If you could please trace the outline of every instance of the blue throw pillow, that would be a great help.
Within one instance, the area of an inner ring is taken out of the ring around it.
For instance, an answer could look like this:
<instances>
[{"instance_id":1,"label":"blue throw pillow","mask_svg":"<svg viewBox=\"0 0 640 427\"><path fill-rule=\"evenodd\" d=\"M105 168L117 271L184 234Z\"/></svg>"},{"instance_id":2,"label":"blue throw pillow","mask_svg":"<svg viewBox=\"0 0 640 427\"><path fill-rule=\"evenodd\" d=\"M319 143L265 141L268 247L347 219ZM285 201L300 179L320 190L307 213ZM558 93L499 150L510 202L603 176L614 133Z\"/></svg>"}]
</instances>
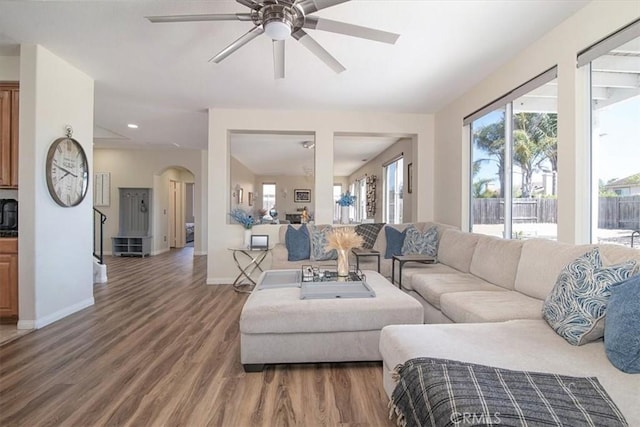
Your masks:
<instances>
[{"instance_id":1,"label":"blue throw pillow","mask_svg":"<svg viewBox=\"0 0 640 427\"><path fill-rule=\"evenodd\" d=\"M299 229L296 229L290 225L288 225L285 237L285 243L288 253L288 261L308 260L310 257L310 237L306 225L303 224Z\"/></svg>"},{"instance_id":2,"label":"blue throw pillow","mask_svg":"<svg viewBox=\"0 0 640 427\"><path fill-rule=\"evenodd\" d=\"M438 233L437 229L434 225L422 234L413 224L406 228L406 235L402 249L402 255L418 255L437 256L438 242Z\"/></svg>"},{"instance_id":3,"label":"blue throw pillow","mask_svg":"<svg viewBox=\"0 0 640 427\"><path fill-rule=\"evenodd\" d=\"M394 228L389 226L384 227L386 239L386 244L385 259L391 259L395 255L402 255L402 250L405 239L406 233L406 229L401 232Z\"/></svg>"},{"instance_id":4,"label":"blue throw pillow","mask_svg":"<svg viewBox=\"0 0 640 427\"><path fill-rule=\"evenodd\" d=\"M606 354L612 364L622 371L628 373L640 373L640 273L625 281L611 286L611 296L607 307L604 338Z\"/></svg>"},{"instance_id":5,"label":"blue throw pillow","mask_svg":"<svg viewBox=\"0 0 640 427\"><path fill-rule=\"evenodd\" d=\"M561 271L551 292L547 297L543 305L542 315L549 325L561 336L572 345L581 345L602 338L604 334L604 320L608 302L611 292L610 285L626 280L635 272L636 262L632 261L610 266L603 267L598 247L571 262Z\"/></svg>"}]
</instances>

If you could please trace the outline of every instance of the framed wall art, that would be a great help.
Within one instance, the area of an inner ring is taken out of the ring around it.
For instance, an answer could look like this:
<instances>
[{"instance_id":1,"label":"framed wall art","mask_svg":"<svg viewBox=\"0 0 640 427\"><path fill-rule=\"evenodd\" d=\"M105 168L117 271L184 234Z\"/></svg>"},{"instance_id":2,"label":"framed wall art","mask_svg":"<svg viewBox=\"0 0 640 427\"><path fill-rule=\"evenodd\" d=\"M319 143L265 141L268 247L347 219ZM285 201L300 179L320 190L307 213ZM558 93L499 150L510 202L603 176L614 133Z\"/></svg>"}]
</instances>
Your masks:
<instances>
[{"instance_id":1,"label":"framed wall art","mask_svg":"<svg viewBox=\"0 0 640 427\"><path fill-rule=\"evenodd\" d=\"M309 189L294 189L294 202L299 203L309 203L311 200L311 190Z\"/></svg>"}]
</instances>

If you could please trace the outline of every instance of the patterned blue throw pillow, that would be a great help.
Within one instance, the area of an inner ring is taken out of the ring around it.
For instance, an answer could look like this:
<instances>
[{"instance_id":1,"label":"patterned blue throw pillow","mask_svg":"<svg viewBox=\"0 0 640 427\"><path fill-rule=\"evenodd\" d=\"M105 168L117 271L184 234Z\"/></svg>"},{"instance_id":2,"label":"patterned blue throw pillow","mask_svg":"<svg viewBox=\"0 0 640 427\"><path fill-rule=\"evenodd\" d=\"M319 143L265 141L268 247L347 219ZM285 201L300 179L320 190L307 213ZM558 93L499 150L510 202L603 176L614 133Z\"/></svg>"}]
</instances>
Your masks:
<instances>
[{"instance_id":1,"label":"patterned blue throw pillow","mask_svg":"<svg viewBox=\"0 0 640 427\"><path fill-rule=\"evenodd\" d=\"M561 271L551 292L545 300L542 311L543 317L556 332L572 345L581 345L603 337L604 333L604 319L608 301L611 294L610 286L615 283L620 282L628 278L633 274L636 267L636 261L630 261L620 264L603 267L599 250L596 248L573 261Z\"/></svg>"},{"instance_id":2,"label":"patterned blue throw pillow","mask_svg":"<svg viewBox=\"0 0 640 427\"><path fill-rule=\"evenodd\" d=\"M310 258L310 237L306 225L303 224L300 228L296 229L292 226L288 225L285 235L285 243L288 254L288 261L295 261L306 260Z\"/></svg>"},{"instance_id":3,"label":"patterned blue throw pillow","mask_svg":"<svg viewBox=\"0 0 640 427\"><path fill-rule=\"evenodd\" d=\"M422 234L414 225L410 225L406 230L406 235L402 249L402 255L420 255L437 256L438 242L438 233L437 229L434 225Z\"/></svg>"},{"instance_id":4,"label":"patterned blue throw pillow","mask_svg":"<svg viewBox=\"0 0 640 427\"><path fill-rule=\"evenodd\" d=\"M326 251L327 239L327 234L332 231L332 226L326 226L320 227L313 225L311 227L311 261L337 260L337 251L334 249Z\"/></svg>"},{"instance_id":5,"label":"patterned blue throw pillow","mask_svg":"<svg viewBox=\"0 0 640 427\"><path fill-rule=\"evenodd\" d=\"M640 373L640 273L623 282L611 285L611 296L607 309L604 337L605 350L608 358L614 366L626 373Z\"/></svg>"}]
</instances>

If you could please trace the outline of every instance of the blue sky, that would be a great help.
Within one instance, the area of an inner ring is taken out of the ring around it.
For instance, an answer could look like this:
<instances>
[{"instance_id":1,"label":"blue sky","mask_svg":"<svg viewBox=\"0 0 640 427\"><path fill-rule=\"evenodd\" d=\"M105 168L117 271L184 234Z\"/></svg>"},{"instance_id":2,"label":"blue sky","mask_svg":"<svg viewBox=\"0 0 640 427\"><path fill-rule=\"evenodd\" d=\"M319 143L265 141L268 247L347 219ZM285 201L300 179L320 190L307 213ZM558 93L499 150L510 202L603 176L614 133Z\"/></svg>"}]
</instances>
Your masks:
<instances>
[{"instance_id":1,"label":"blue sky","mask_svg":"<svg viewBox=\"0 0 640 427\"><path fill-rule=\"evenodd\" d=\"M640 95L600 110L600 128L593 131L600 133L600 149L593 153L594 159L599 162L599 178L606 182L612 179L620 179L640 172Z\"/></svg>"}]
</instances>

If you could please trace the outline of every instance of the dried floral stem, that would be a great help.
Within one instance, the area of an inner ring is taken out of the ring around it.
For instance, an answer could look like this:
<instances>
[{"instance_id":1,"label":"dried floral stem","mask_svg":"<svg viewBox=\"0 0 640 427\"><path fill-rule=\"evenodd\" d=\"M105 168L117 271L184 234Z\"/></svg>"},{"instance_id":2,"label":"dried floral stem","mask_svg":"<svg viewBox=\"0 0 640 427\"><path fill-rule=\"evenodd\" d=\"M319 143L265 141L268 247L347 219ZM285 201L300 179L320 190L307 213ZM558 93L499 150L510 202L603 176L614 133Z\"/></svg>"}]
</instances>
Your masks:
<instances>
[{"instance_id":1,"label":"dried floral stem","mask_svg":"<svg viewBox=\"0 0 640 427\"><path fill-rule=\"evenodd\" d=\"M361 247L363 243L363 238L355 232L354 228L348 227L341 227L339 228L335 228L332 232L327 235L327 241L326 250L336 249L337 250L348 250L354 248Z\"/></svg>"}]
</instances>

